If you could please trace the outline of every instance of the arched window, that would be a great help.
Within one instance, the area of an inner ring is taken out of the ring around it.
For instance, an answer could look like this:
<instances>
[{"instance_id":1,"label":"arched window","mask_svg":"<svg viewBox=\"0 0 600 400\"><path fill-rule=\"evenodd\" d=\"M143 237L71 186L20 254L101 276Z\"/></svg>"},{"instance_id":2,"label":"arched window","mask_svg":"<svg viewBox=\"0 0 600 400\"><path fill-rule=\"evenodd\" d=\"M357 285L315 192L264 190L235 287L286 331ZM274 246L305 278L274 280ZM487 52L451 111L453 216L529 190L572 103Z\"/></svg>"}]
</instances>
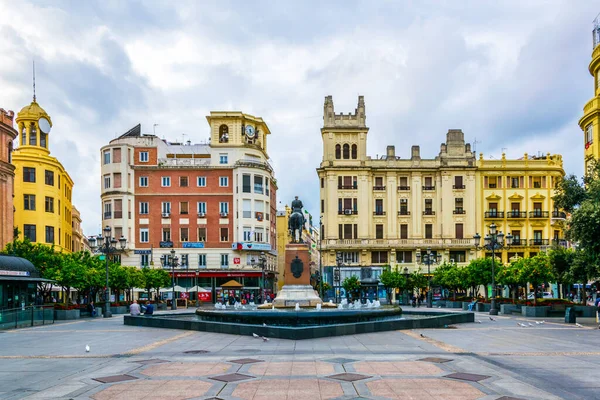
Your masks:
<instances>
[{"instance_id":1,"label":"arched window","mask_svg":"<svg viewBox=\"0 0 600 400\"><path fill-rule=\"evenodd\" d=\"M351 158L353 159L357 159L357 145L355 144L353 144L351 148Z\"/></svg>"},{"instance_id":2,"label":"arched window","mask_svg":"<svg viewBox=\"0 0 600 400\"><path fill-rule=\"evenodd\" d=\"M34 146L37 145L37 130L35 124L36 123L31 123L30 132L29 144Z\"/></svg>"},{"instance_id":3,"label":"arched window","mask_svg":"<svg viewBox=\"0 0 600 400\"><path fill-rule=\"evenodd\" d=\"M228 141L228 126L224 124L219 127L219 142L222 143L227 143Z\"/></svg>"},{"instance_id":4,"label":"arched window","mask_svg":"<svg viewBox=\"0 0 600 400\"><path fill-rule=\"evenodd\" d=\"M27 144L26 135L26 129L25 125L21 125L21 133L22 137L21 141L21 145L25 145Z\"/></svg>"},{"instance_id":5,"label":"arched window","mask_svg":"<svg viewBox=\"0 0 600 400\"><path fill-rule=\"evenodd\" d=\"M40 131L40 146L45 148L47 147L47 143L46 138L47 140L47 134L43 133L45 132Z\"/></svg>"},{"instance_id":6,"label":"arched window","mask_svg":"<svg viewBox=\"0 0 600 400\"><path fill-rule=\"evenodd\" d=\"M350 157L350 146L348 144L344 144L343 147L343 159L349 159Z\"/></svg>"},{"instance_id":7,"label":"arched window","mask_svg":"<svg viewBox=\"0 0 600 400\"><path fill-rule=\"evenodd\" d=\"M335 149L335 158L337 159L341 159L341 148L340 144L336 144Z\"/></svg>"}]
</instances>

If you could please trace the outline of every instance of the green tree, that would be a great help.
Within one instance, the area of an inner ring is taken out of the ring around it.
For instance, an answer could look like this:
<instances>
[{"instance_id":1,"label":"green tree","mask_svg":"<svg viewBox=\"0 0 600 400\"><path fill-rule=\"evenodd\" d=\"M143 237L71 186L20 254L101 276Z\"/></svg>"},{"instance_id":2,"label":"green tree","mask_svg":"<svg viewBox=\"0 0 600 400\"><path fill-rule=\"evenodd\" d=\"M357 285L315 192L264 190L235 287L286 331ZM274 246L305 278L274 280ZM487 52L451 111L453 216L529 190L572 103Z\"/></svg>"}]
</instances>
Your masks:
<instances>
[{"instance_id":1,"label":"green tree","mask_svg":"<svg viewBox=\"0 0 600 400\"><path fill-rule=\"evenodd\" d=\"M388 300L391 305L392 293L395 289L400 289L404 288L406 284L404 276L397 270L391 271L387 269L382 272L379 278L381 283L383 284L386 290Z\"/></svg>"},{"instance_id":2,"label":"green tree","mask_svg":"<svg viewBox=\"0 0 600 400\"><path fill-rule=\"evenodd\" d=\"M79 253L56 253L61 255L59 257L59 262L47 268L46 272L50 274L57 285L63 287L65 303L68 303L69 296L71 288L80 288L84 285L85 279L85 266L81 261Z\"/></svg>"},{"instance_id":3,"label":"green tree","mask_svg":"<svg viewBox=\"0 0 600 400\"><path fill-rule=\"evenodd\" d=\"M453 263L445 263L436 268L432 282L436 285L441 286L451 291L453 295L453 299L456 300L456 295L457 291L467 289L464 280L464 268L460 267Z\"/></svg>"},{"instance_id":4,"label":"green tree","mask_svg":"<svg viewBox=\"0 0 600 400\"><path fill-rule=\"evenodd\" d=\"M142 270L136 267L124 267L128 276L127 280L128 284L128 300L131 301L133 300L133 290L136 288L146 288L145 277Z\"/></svg>"},{"instance_id":5,"label":"green tree","mask_svg":"<svg viewBox=\"0 0 600 400\"><path fill-rule=\"evenodd\" d=\"M552 267L550 263L548 255L545 253L541 253L533 257L523 259L522 267L519 274L519 280L522 282L528 282L534 286L534 291L537 291L537 287L542 283L554 280L554 277L552 271ZM536 303L536 296L534 292L534 306Z\"/></svg>"},{"instance_id":6,"label":"green tree","mask_svg":"<svg viewBox=\"0 0 600 400\"><path fill-rule=\"evenodd\" d=\"M360 290L360 282L357 276L352 275L352 276L345 278L341 285L345 289L346 293L346 297L351 301L356 298L357 298Z\"/></svg>"},{"instance_id":7,"label":"green tree","mask_svg":"<svg viewBox=\"0 0 600 400\"><path fill-rule=\"evenodd\" d=\"M558 283L562 284L563 288L567 285L573 283L573 274L570 272L575 258L575 251L572 249L568 249L561 246L554 246L548 253L549 261L554 275ZM564 298L564 293L560 293L559 297Z\"/></svg>"},{"instance_id":8,"label":"green tree","mask_svg":"<svg viewBox=\"0 0 600 400\"><path fill-rule=\"evenodd\" d=\"M111 291L115 293L115 301L119 302L121 291L125 290L130 287L129 280L128 282L129 277L126 268L117 263L111 262L109 265L109 283Z\"/></svg>"},{"instance_id":9,"label":"green tree","mask_svg":"<svg viewBox=\"0 0 600 400\"><path fill-rule=\"evenodd\" d=\"M473 259L466 268L466 272L464 277L467 284L471 289L473 295L477 295L478 287L481 285L487 286L492 280L492 258L479 258L477 259ZM498 258L495 258L495 265L497 269L500 264ZM484 295L487 299L488 290L484 290Z\"/></svg>"},{"instance_id":10,"label":"green tree","mask_svg":"<svg viewBox=\"0 0 600 400\"><path fill-rule=\"evenodd\" d=\"M523 258L519 258L514 260L508 265L501 265L496 271L496 282L501 285L508 286L513 301L517 300L518 289L520 285L527 283L520 280L520 269L522 268L524 260Z\"/></svg>"},{"instance_id":11,"label":"green tree","mask_svg":"<svg viewBox=\"0 0 600 400\"><path fill-rule=\"evenodd\" d=\"M426 276L422 272L421 268L418 268L409 275L406 285L406 287L410 293L414 294L414 292L417 288L420 291L428 287L428 280Z\"/></svg>"},{"instance_id":12,"label":"green tree","mask_svg":"<svg viewBox=\"0 0 600 400\"><path fill-rule=\"evenodd\" d=\"M154 288L158 294L161 287L165 287L169 286L171 282L171 278L168 272L162 269L142 268L142 274L144 275L144 279L145 287L148 293L148 299L151 299L150 291Z\"/></svg>"}]
</instances>

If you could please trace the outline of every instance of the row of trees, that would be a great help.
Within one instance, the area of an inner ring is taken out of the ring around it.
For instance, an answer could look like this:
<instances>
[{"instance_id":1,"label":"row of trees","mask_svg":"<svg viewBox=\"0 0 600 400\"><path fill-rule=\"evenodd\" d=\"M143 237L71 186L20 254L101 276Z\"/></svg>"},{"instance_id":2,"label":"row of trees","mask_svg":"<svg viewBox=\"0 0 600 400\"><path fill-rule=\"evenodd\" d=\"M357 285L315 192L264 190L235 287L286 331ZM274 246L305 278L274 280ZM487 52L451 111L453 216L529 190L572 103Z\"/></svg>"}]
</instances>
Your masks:
<instances>
[{"instance_id":1,"label":"row of trees","mask_svg":"<svg viewBox=\"0 0 600 400\"><path fill-rule=\"evenodd\" d=\"M63 298L67 299L71 289L77 289L79 300L86 296L90 299L94 299L98 293L102 293L106 286L106 261L97 256L85 251L70 253L56 252L54 247L32 242L26 239L23 241L17 240L7 245L2 254L18 256L27 259L38 269L41 277L53 281L40 283L38 288L45 301L50 301L52 285L60 286L66 294ZM119 299L121 293L125 293L128 300L132 299L133 288L146 288L150 299L150 290L168 286L172 283L168 271L160 269L139 269L135 267L122 266L117 263L109 262L109 286Z\"/></svg>"}]
</instances>

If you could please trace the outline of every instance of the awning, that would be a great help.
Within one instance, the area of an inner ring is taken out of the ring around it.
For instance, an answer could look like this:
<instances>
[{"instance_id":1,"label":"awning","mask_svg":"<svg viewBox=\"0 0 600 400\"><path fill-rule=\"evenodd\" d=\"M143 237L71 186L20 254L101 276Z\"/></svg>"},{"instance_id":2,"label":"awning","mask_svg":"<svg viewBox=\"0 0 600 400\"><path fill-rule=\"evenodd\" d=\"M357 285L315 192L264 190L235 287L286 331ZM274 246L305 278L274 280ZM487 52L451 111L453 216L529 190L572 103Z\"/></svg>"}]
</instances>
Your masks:
<instances>
[{"instance_id":1,"label":"awning","mask_svg":"<svg viewBox=\"0 0 600 400\"><path fill-rule=\"evenodd\" d=\"M206 292L211 292L211 291L199 286L195 286L188 289L188 292L201 292L199 293Z\"/></svg>"},{"instance_id":2,"label":"awning","mask_svg":"<svg viewBox=\"0 0 600 400\"><path fill-rule=\"evenodd\" d=\"M27 277L21 277L17 276L13 277L7 276L0 276L0 281L18 281L39 282L54 282L53 280L41 278Z\"/></svg>"},{"instance_id":3,"label":"awning","mask_svg":"<svg viewBox=\"0 0 600 400\"><path fill-rule=\"evenodd\" d=\"M240 283L234 280L231 280L220 286L223 288L243 288L243 285Z\"/></svg>"},{"instance_id":4,"label":"awning","mask_svg":"<svg viewBox=\"0 0 600 400\"><path fill-rule=\"evenodd\" d=\"M185 292L186 290L186 289L178 285L175 285L174 290L177 292ZM171 286L172 287L162 288L161 287L160 292L163 293L167 292L171 292L173 291L173 287Z\"/></svg>"}]
</instances>

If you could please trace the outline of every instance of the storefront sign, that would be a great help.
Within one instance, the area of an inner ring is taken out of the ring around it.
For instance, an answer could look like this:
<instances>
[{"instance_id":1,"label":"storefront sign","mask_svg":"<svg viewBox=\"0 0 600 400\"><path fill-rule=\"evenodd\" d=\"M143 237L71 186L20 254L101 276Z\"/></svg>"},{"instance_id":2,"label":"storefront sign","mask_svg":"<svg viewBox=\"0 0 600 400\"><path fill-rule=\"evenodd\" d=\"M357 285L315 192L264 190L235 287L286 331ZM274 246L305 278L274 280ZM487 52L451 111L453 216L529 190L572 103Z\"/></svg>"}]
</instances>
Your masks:
<instances>
[{"instance_id":1,"label":"storefront sign","mask_svg":"<svg viewBox=\"0 0 600 400\"><path fill-rule=\"evenodd\" d=\"M175 277L190 278L196 277L196 273L194 272L175 272ZM172 275L172 273L169 274Z\"/></svg>"},{"instance_id":2,"label":"storefront sign","mask_svg":"<svg viewBox=\"0 0 600 400\"><path fill-rule=\"evenodd\" d=\"M183 248L204 248L204 242L183 242L182 245Z\"/></svg>"},{"instance_id":3,"label":"storefront sign","mask_svg":"<svg viewBox=\"0 0 600 400\"><path fill-rule=\"evenodd\" d=\"M219 272L205 271L207 272L202 271L199 275L201 277L233 277L231 278L240 277L258 277L262 276L262 272L261 271L251 272Z\"/></svg>"},{"instance_id":4,"label":"storefront sign","mask_svg":"<svg viewBox=\"0 0 600 400\"><path fill-rule=\"evenodd\" d=\"M233 259L235 265L236 264L240 264L241 260L240 258L236 257Z\"/></svg>"},{"instance_id":5,"label":"storefront sign","mask_svg":"<svg viewBox=\"0 0 600 400\"><path fill-rule=\"evenodd\" d=\"M258 243L238 242L234 242L232 245L232 249L237 250L249 250L270 251L271 249L271 245L267 243Z\"/></svg>"},{"instance_id":6,"label":"storefront sign","mask_svg":"<svg viewBox=\"0 0 600 400\"><path fill-rule=\"evenodd\" d=\"M16 271L0 270L0 275L5 276L9 275L12 276L30 276L30 272L28 271Z\"/></svg>"},{"instance_id":7,"label":"storefront sign","mask_svg":"<svg viewBox=\"0 0 600 400\"><path fill-rule=\"evenodd\" d=\"M205 301L207 302L211 301L212 297L212 292L199 292L197 293L199 301Z\"/></svg>"},{"instance_id":8,"label":"storefront sign","mask_svg":"<svg viewBox=\"0 0 600 400\"><path fill-rule=\"evenodd\" d=\"M173 242L171 241L161 241L159 244L160 247L163 248L172 248L173 246Z\"/></svg>"},{"instance_id":9,"label":"storefront sign","mask_svg":"<svg viewBox=\"0 0 600 400\"><path fill-rule=\"evenodd\" d=\"M180 298L184 299L188 299L189 298L189 294L184 292L180 293Z\"/></svg>"},{"instance_id":10,"label":"storefront sign","mask_svg":"<svg viewBox=\"0 0 600 400\"><path fill-rule=\"evenodd\" d=\"M152 250L134 250L134 254L144 255L148 255L152 253Z\"/></svg>"}]
</instances>

